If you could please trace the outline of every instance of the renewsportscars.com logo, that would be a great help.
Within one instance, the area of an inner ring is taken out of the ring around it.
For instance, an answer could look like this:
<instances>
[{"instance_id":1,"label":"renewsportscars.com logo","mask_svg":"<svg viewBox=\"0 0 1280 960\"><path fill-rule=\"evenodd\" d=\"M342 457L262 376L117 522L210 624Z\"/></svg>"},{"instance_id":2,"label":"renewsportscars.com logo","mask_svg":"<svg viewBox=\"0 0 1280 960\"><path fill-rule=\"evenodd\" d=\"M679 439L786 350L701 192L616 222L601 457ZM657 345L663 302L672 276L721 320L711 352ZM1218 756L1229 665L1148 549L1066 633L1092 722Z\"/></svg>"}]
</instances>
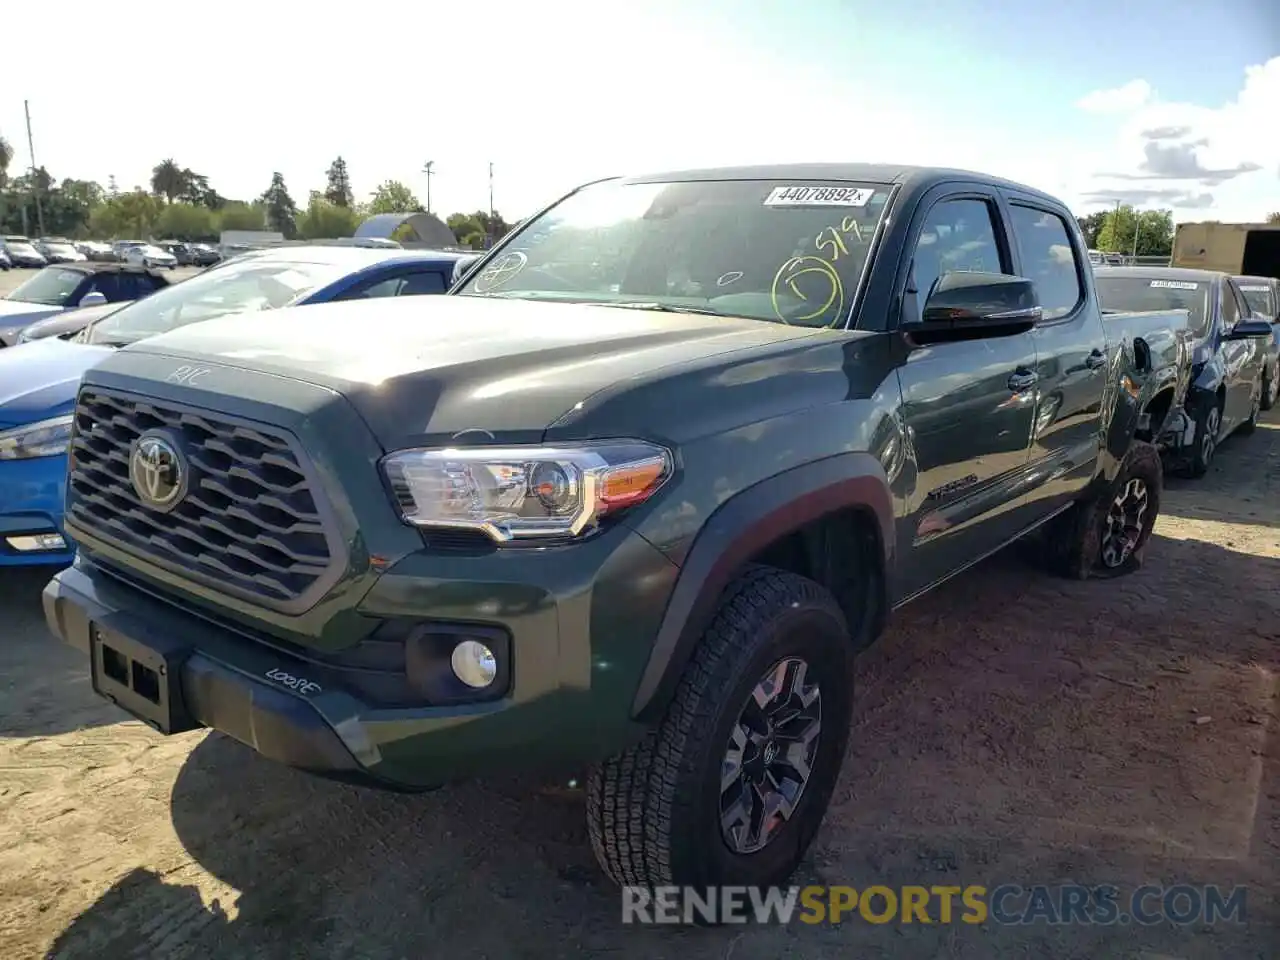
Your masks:
<instances>
[{"instance_id":1,"label":"renewsportscars.com logo","mask_svg":"<svg viewBox=\"0 0 1280 960\"><path fill-rule=\"evenodd\" d=\"M835 924L854 919L873 924L970 924L1127 925L1244 923L1246 919L1246 888L1190 885L1142 886L1124 893L1114 886L1004 884L990 888L982 885L954 886L846 886L681 888L676 886L651 888L630 886L622 888L622 920L624 924L680 924L777 923Z\"/></svg>"}]
</instances>

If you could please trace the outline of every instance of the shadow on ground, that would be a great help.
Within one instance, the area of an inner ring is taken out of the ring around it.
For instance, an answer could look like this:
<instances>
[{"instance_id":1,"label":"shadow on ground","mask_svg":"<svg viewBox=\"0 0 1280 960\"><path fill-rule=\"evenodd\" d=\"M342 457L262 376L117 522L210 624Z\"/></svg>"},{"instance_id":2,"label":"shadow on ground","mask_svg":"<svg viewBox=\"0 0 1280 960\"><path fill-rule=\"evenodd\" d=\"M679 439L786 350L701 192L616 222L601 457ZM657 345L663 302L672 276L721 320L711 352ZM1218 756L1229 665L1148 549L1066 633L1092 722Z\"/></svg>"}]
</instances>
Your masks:
<instances>
[{"instance_id":1,"label":"shadow on ground","mask_svg":"<svg viewBox=\"0 0 1280 960\"><path fill-rule=\"evenodd\" d=\"M623 928L619 894L597 870L587 844L580 796L520 781L467 784L420 796L388 795L325 782L265 762L216 733L195 747L172 788L172 826L192 860L238 894L211 909L182 878L135 870L64 931L50 956L348 957L709 958L847 957L1258 958L1274 956L1276 867L1280 850L1280 754L1267 735L1275 724L1280 561L1162 535L1153 539L1145 569L1121 581L1062 582L1027 567L1013 551L994 558L900 612L889 635L860 658L854 735L833 808L797 883L904 885L1111 883L1126 891L1144 883L1248 885L1248 923L1176 926L941 925L873 925L855 917L839 926L701 929Z\"/></svg>"},{"instance_id":2,"label":"shadow on ground","mask_svg":"<svg viewBox=\"0 0 1280 960\"><path fill-rule=\"evenodd\" d=\"M0 714L0 738L38 737L120 722L128 717L122 711L92 693L87 657L53 639L46 626L41 604L41 592L57 568L0 568Z\"/></svg>"}]
</instances>

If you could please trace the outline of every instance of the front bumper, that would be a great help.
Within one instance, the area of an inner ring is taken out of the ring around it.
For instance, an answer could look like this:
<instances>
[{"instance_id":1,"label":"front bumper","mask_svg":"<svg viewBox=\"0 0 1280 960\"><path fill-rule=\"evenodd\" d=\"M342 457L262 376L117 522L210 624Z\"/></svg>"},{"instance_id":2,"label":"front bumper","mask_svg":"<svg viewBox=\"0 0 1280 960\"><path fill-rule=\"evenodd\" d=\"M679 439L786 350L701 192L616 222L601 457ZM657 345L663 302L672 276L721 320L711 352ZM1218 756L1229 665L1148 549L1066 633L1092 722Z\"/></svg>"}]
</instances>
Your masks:
<instances>
[{"instance_id":1,"label":"front bumper","mask_svg":"<svg viewBox=\"0 0 1280 960\"><path fill-rule=\"evenodd\" d=\"M0 462L0 566L65 565L73 560L75 549L63 526L63 504L67 464L64 456ZM61 537L63 542L61 549L51 545L51 537ZM47 542L51 548L39 549Z\"/></svg>"},{"instance_id":2,"label":"front bumper","mask_svg":"<svg viewBox=\"0 0 1280 960\"><path fill-rule=\"evenodd\" d=\"M46 618L54 635L90 656L95 690L165 734L205 727L220 730L270 759L319 775L386 788L413 790L492 772L573 766L618 752L644 732L630 716L631 701L678 568L645 540L621 528L575 557L541 555L470 557L410 556L384 573L360 605L357 615L368 619L370 640L335 654L280 641L178 603L121 570L104 566L84 554L47 584L43 597ZM503 684L495 697L459 696L447 656L460 637L493 636ZM390 649L400 666L362 657Z\"/></svg>"}]
</instances>

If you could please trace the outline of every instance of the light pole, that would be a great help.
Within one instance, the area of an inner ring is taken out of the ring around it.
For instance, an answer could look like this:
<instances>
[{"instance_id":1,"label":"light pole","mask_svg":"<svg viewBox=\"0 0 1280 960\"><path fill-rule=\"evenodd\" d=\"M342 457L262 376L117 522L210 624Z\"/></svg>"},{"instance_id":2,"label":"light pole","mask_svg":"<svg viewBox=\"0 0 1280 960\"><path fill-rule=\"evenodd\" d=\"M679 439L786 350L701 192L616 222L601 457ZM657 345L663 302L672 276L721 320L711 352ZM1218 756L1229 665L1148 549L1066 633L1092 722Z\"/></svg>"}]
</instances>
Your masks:
<instances>
[{"instance_id":1,"label":"light pole","mask_svg":"<svg viewBox=\"0 0 1280 960\"><path fill-rule=\"evenodd\" d=\"M31 164L31 186L36 208L39 232L42 237L45 233L45 227L38 180L38 169L36 165L29 107L29 101L24 100L24 110L26 122L26 128Z\"/></svg>"},{"instance_id":2,"label":"light pole","mask_svg":"<svg viewBox=\"0 0 1280 960\"><path fill-rule=\"evenodd\" d=\"M434 174L434 161L426 161L422 171L426 177L426 211L429 215L432 211L431 202L431 179Z\"/></svg>"}]
</instances>

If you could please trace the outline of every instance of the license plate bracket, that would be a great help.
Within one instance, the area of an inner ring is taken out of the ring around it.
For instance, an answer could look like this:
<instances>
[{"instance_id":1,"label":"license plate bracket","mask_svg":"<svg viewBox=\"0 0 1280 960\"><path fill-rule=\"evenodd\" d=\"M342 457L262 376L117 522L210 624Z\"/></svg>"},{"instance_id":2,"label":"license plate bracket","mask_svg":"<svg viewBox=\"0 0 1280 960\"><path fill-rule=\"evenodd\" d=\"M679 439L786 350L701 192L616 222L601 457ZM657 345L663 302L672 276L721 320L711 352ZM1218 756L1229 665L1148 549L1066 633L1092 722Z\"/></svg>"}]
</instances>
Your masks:
<instances>
[{"instance_id":1,"label":"license plate bracket","mask_svg":"<svg viewBox=\"0 0 1280 960\"><path fill-rule=\"evenodd\" d=\"M188 714L182 694L180 669L189 654L188 649L177 645L161 649L100 625L90 624L91 683L96 692L161 733L168 735L195 729L201 726Z\"/></svg>"}]
</instances>

